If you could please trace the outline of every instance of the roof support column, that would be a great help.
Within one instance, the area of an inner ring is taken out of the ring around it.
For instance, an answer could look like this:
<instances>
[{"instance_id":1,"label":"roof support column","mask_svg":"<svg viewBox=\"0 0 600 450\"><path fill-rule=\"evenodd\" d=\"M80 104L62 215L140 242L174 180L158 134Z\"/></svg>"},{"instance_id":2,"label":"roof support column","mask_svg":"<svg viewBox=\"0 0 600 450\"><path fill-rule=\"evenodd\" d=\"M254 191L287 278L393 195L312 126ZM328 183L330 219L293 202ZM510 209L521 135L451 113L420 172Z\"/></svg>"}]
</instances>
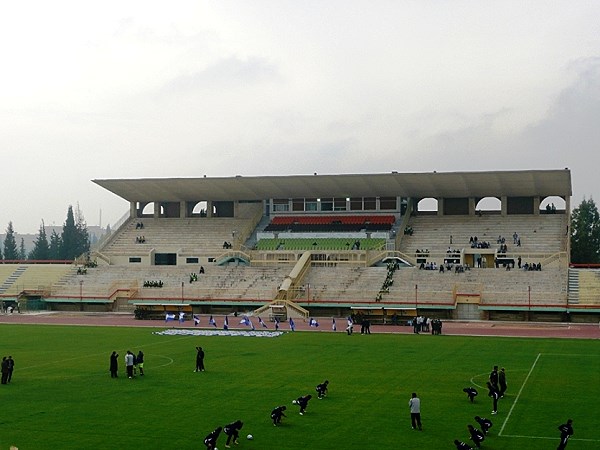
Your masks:
<instances>
[{"instance_id":1,"label":"roof support column","mask_svg":"<svg viewBox=\"0 0 600 450\"><path fill-rule=\"evenodd\" d=\"M186 218L187 216L187 203L184 201L180 201L180 208L179 206L180 214L180 218Z\"/></svg>"},{"instance_id":2,"label":"roof support column","mask_svg":"<svg viewBox=\"0 0 600 450\"><path fill-rule=\"evenodd\" d=\"M468 202L468 215L470 216L474 216L476 211L475 209L476 205L476 199L472 197L469 197Z\"/></svg>"},{"instance_id":3,"label":"roof support column","mask_svg":"<svg viewBox=\"0 0 600 450\"><path fill-rule=\"evenodd\" d=\"M160 217L160 209L161 207L160 202L155 202L157 201L153 202L154 207L153 214L153 218L155 218L155 219Z\"/></svg>"},{"instance_id":4,"label":"roof support column","mask_svg":"<svg viewBox=\"0 0 600 450\"><path fill-rule=\"evenodd\" d=\"M506 215L507 217L507 196L501 196L500 201L501 199L501 216L505 217Z\"/></svg>"},{"instance_id":5,"label":"roof support column","mask_svg":"<svg viewBox=\"0 0 600 450\"><path fill-rule=\"evenodd\" d=\"M442 197L438 197L437 199L438 203L437 216L443 216L444 214L444 198Z\"/></svg>"},{"instance_id":6,"label":"roof support column","mask_svg":"<svg viewBox=\"0 0 600 450\"><path fill-rule=\"evenodd\" d=\"M133 201L130 201L129 216L131 218L136 218L138 217L137 212L137 202Z\"/></svg>"},{"instance_id":7,"label":"roof support column","mask_svg":"<svg viewBox=\"0 0 600 450\"><path fill-rule=\"evenodd\" d=\"M535 196L533 199L533 210L534 208L533 214L535 215L539 215L540 213L540 202L541 204L540 198L539 196Z\"/></svg>"}]
</instances>

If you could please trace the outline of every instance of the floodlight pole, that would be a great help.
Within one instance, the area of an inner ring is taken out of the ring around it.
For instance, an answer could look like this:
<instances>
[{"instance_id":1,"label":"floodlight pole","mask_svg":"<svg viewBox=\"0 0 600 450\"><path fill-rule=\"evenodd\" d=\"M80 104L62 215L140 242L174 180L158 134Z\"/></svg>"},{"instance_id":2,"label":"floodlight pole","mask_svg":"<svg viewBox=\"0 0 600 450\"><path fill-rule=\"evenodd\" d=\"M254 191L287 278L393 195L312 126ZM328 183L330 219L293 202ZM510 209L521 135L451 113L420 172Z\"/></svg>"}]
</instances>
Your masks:
<instances>
[{"instance_id":1,"label":"floodlight pole","mask_svg":"<svg viewBox=\"0 0 600 450\"><path fill-rule=\"evenodd\" d=\"M183 303L184 300L184 286L185 284L182 280L181 285L181 297Z\"/></svg>"}]
</instances>

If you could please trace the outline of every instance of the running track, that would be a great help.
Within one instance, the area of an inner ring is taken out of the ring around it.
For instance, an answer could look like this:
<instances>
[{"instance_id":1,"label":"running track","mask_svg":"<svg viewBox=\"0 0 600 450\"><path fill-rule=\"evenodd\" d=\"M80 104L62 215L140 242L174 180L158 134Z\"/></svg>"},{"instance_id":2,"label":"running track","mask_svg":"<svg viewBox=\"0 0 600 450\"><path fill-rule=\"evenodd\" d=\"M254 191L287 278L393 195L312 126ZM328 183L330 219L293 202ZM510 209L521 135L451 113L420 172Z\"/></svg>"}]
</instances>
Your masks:
<instances>
[{"instance_id":1,"label":"running track","mask_svg":"<svg viewBox=\"0 0 600 450\"><path fill-rule=\"evenodd\" d=\"M443 335L534 337L541 338L547 337L558 338L587 339L600 339L600 324L522 322L462 321L443 321ZM187 321L181 325L176 321L172 321L167 324L158 320L136 320L131 313L107 313L44 312L40 313L10 314L0 315L0 324L35 324L58 325L97 326L150 327L157 328L194 328L192 321ZM317 318L320 325L318 328L310 327L307 320L295 319L296 331L327 332L332 332L332 318ZM378 325L371 325L371 333L388 333L413 334L413 328L408 326ZM239 323L240 318L229 317L229 329L249 329ZM336 319L338 333L343 333L347 325L345 318ZM200 328L208 328L208 316L201 315ZM214 315L218 328L222 328L223 322L223 316ZM279 329L287 332L290 328L287 322L282 322ZM252 318L256 329L260 328L257 318ZM354 333L360 332L360 325L354 325ZM273 329L275 324L267 322L269 329Z\"/></svg>"}]
</instances>

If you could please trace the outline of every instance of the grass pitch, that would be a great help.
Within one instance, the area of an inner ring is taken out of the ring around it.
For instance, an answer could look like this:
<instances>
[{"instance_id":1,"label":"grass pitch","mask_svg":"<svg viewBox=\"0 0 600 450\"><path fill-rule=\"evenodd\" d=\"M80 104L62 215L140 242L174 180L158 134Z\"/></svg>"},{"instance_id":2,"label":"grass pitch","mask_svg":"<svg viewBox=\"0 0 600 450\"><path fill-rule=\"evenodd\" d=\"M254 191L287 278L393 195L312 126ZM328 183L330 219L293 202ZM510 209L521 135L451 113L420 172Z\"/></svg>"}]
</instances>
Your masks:
<instances>
[{"instance_id":1,"label":"grass pitch","mask_svg":"<svg viewBox=\"0 0 600 450\"><path fill-rule=\"evenodd\" d=\"M0 450L14 445L22 449L182 449L203 448L202 439L215 428L240 418L244 423L239 449L269 450L274 449L453 449L453 439L468 441L467 425L478 415L490 418L495 424L483 445L483 449L546 449L558 446L558 425L572 417L575 431L569 449L600 449L600 416L597 404L600 393L600 342L593 340L532 339L385 334L348 336L344 333L303 332L287 333L277 338L233 337L162 336L151 333L161 329L54 326L0 325L0 356L12 355L16 362L12 384L0 386ZM491 416L491 402L483 387L494 364L507 368L508 391L496 416ZM145 352L145 376L129 380L125 375L123 358L127 349ZM421 397L424 432L411 431L408 401L413 390ZM269 415L274 406L286 404L287 416L280 427L273 427ZM194 373L196 345L206 349L206 373ZM109 354L115 349L119 354L119 379L109 378ZM314 395L303 417L291 399L309 393ZM327 399L318 400L313 387L328 378L331 387ZM472 405L461 389L470 385L478 386L479 395ZM224 450L225 438L221 434L217 447ZM249 432L255 437L251 442L244 438Z\"/></svg>"}]
</instances>

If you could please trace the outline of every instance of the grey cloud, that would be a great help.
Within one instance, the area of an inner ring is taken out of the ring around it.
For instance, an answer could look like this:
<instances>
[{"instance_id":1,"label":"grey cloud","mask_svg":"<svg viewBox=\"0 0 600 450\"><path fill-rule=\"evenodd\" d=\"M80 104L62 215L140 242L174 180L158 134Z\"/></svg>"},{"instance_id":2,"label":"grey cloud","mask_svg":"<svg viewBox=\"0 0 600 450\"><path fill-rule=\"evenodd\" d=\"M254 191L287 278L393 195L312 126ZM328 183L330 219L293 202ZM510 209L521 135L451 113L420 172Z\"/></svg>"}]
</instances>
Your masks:
<instances>
[{"instance_id":1,"label":"grey cloud","mask_svg":"<svg viewBox=\"0 0 600 450\"><path fill-rule=\"evenodd\" d=\"M275 81L281 78L277 67L265 59L257 57L251 57L244 60L236 57L230 57L222 60L200 71L190 74L179 76L166 83L163 88L163 92L185 93L198 90L221 88L232 88L258 84L270 81Z\"/></svg>"},{"instance_id":2,"label":"grey cloud","mask_svg":"<svg viewBox=\"0 0 600 450\"><path fill-rule=\"evenodd\" d=\"M595 174L600 159L599 155L600 129L597 124L600 117L600 57L577 60L569 66L569 70L576 70L577 76L573 83L559 93L544 118L510 134L500 134L494 130L495 121L510 113L510 108L483 116L475 123L450 132L439 133L423 140L416 146L418 157L414 160L418 170L482 170L570 168L573 174L574 202L578 203L584 195L600 198Z\"/></svg>"}]
</instances>

